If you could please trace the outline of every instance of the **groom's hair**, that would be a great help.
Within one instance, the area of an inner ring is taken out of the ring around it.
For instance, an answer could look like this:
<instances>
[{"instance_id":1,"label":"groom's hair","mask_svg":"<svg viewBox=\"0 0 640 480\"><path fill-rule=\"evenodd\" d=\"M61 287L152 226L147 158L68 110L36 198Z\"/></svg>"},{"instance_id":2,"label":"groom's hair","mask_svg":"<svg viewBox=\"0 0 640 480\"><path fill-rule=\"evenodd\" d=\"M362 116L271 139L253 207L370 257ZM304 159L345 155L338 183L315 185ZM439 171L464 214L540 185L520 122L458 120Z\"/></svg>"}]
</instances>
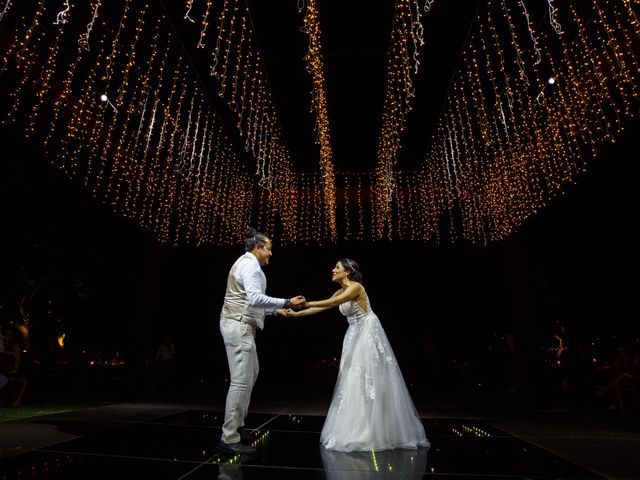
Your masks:
<instances>
[{"instance_id":1,"label":"groom's hair","mask_svg":"<svg viewBox=\"0 0 640 480\"><path fill-rule=\"evenodd\" d=\"M269 237L262 233L256 231L254 228L250 227L248 230L245 245L245 252L251 251L257 245L265 245L269 241Z\"/></svg>"}]
</instances>

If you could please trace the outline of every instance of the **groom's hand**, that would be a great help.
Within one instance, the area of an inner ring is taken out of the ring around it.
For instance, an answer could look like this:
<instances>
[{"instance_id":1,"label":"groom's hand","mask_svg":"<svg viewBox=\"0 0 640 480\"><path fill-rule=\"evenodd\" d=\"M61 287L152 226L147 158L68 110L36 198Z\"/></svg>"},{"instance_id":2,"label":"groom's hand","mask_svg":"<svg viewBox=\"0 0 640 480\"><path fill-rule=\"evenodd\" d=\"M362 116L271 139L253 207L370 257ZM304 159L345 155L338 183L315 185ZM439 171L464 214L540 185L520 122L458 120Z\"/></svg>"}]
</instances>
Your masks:
<instances>
[{"instance_id":1,"label":"groom's hand","mask_svg":"<svg viewBox=\"0 0 640 480\"><path fill-rule=\"evenodd\" d=\"M305 305L306 301L304 296L299 295L291 299L288 306L294 309L298 309L303 307Z\"/></svg>"}]
</instances>

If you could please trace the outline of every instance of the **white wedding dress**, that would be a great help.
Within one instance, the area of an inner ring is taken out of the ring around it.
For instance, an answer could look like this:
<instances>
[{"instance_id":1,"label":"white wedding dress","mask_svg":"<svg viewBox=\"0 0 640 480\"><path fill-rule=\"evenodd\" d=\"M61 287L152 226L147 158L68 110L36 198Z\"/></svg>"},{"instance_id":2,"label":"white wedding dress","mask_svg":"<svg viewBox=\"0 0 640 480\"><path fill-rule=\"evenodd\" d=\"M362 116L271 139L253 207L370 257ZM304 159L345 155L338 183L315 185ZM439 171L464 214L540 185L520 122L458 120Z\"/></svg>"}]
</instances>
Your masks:
<instances>
[{"instance_id":1,"label":"white wedding dress","mask_svg":"<svg viewBox=\"0 0 640 480\"><path fill-rule=\"evenodd\" d=\"M349 326L344 339L339 373L333 397L320 438L321 443L326 449L347 452L354 451L425 447L429 446L422 423L415 409L390 344L377 316L371 311L367 297L366 312L354 301L344 302L339 308L341 313L347 317Z\"/></svg>"}]
</instances>

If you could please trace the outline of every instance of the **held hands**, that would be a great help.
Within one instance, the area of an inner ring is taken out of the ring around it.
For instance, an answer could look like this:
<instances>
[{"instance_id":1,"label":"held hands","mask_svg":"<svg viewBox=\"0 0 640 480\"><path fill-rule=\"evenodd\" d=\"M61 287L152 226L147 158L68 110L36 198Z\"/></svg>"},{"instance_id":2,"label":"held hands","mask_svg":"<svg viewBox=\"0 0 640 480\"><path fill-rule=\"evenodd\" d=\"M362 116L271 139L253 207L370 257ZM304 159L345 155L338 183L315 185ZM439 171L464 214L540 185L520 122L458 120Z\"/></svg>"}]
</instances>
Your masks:
<instances>
[{"instance_id":1,"label":"held hands","mask_svg":"<svg viewBox=\"0 0 640 480\"><path fill-rule=\"evenodd\" d=\"M298 309L303 307L306 306L306 301L304 296L299 295L293 298L292 298L287 306L289 310L294 309Z\"/></svg>"},{"instance_id":2,"label":"held hands","mask_svg":"<svg viewBox=\"0 0 640 480\"><path fill-rule=\"evenodd\" d=\"M297 316L296 314L297 312L293 309L300 309L306 305L306 301L304 296L298 295L298 296L291 298L287 304L282 308L275 311L276 315L282 317L290 317Z\"/></svg>"}]
</instances>

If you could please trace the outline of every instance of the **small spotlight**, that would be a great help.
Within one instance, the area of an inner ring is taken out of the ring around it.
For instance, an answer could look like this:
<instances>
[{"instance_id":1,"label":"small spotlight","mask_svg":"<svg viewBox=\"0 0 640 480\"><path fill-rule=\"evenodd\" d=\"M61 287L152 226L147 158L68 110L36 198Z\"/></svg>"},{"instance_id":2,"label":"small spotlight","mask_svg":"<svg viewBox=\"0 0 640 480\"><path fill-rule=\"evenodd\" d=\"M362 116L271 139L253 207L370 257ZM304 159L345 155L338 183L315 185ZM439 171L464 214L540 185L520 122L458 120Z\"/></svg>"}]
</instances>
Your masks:
<instances>
[{"instance_id":1,"label":"small spotlight","mask_svg":"<svg viewBox=\"0 0 640 480\"><path fill-rule=\"evenodd\" d=\"M117 110L114 104L111 102L106 94L102 94L100 97L101 101L107 103L108 106L112 107L115 112L117 113Z\"/></svg>"},{"instance_id":2,"label":"small spotlight","mask_svg":"<svg viewBox=\"0 0 640 480\"><path fill-rule=\"evenodd\" d=\"M556 81L554 77L551 77L548 79L548 83L552 85L555 84Z\"/></svg>"}]
</instances>

